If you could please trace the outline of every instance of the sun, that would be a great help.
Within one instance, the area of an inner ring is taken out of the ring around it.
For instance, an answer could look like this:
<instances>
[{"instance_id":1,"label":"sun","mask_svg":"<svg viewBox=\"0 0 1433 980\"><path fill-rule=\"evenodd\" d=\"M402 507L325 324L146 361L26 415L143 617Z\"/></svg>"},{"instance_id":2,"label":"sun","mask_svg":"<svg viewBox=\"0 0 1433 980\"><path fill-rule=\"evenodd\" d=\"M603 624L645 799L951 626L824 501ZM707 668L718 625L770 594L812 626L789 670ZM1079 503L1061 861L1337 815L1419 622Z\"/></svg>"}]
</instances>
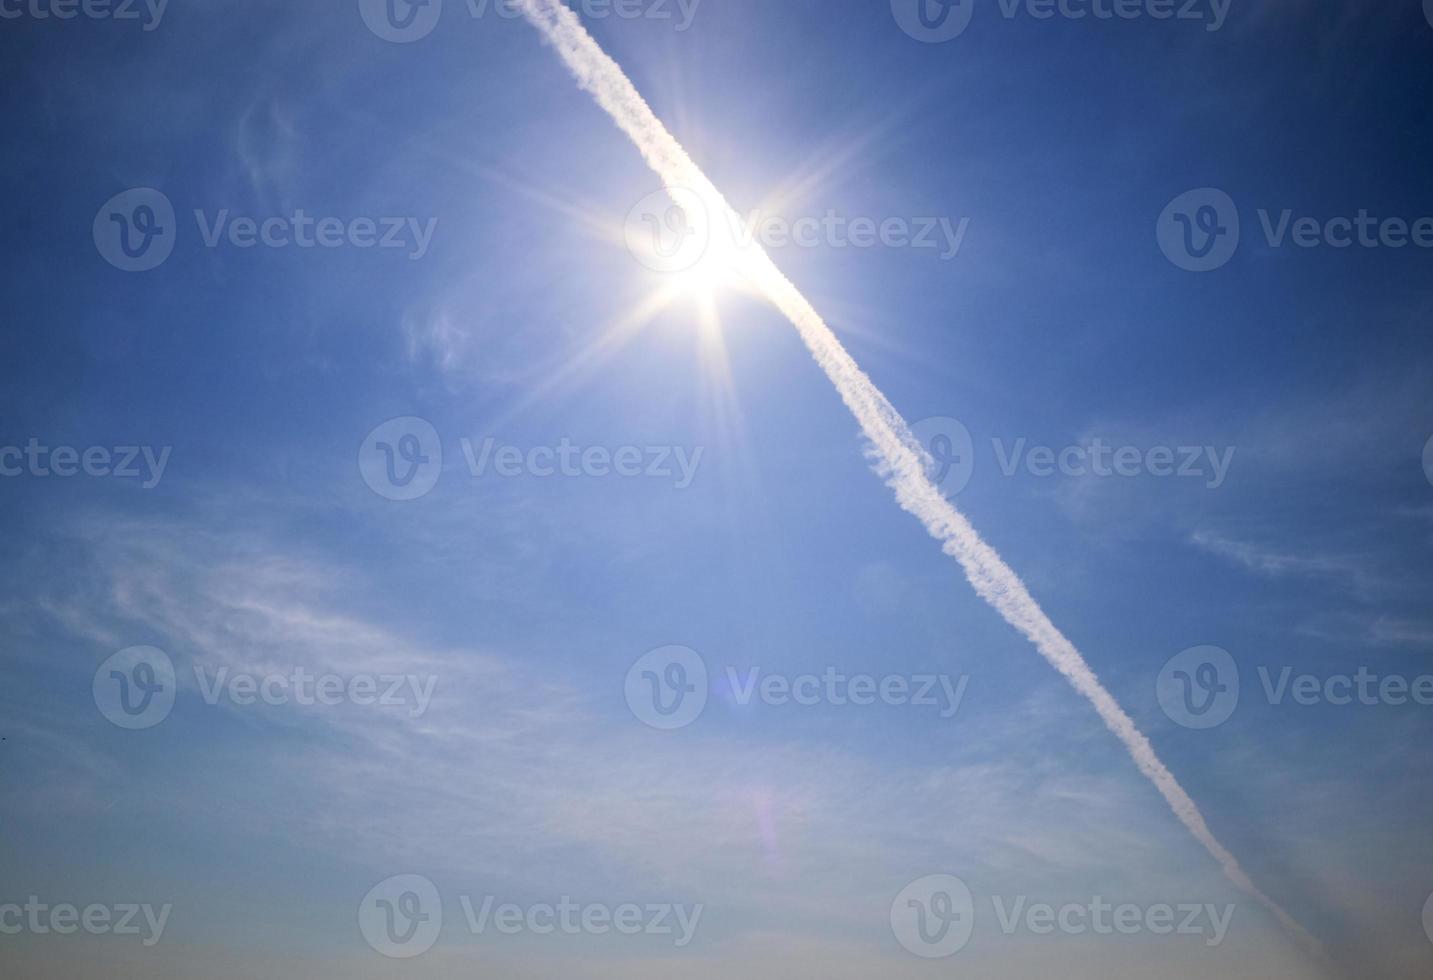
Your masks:
<instances>
[{"instance_id":1,"label":"sun","mask_svg":"<svg viewBox=\"0 0 1433 980\"><path fill-rule=\"evenodd\" d=\"M705 251L690 267L672 273L671 287L677 297L703 300L715 298L719 293L742 289L745 285L745 278L742 272L742 256L734 244L723 235L712 235Z\"/></svg>"},{"instance_id":2,"label":"sun","mask_svg":"<svg viewBox=\"0 0 1433 980\"><path fill-rule=\"evenodd\" d=\"M660 294L670 300L689 299L708 300L725 291L743 288L745 278L741 271L747 260L733 213L720 196L676 186L651 194L630 211L623 234L629 251L647 268L661 275Z\"/></svg>"}]
</instances>

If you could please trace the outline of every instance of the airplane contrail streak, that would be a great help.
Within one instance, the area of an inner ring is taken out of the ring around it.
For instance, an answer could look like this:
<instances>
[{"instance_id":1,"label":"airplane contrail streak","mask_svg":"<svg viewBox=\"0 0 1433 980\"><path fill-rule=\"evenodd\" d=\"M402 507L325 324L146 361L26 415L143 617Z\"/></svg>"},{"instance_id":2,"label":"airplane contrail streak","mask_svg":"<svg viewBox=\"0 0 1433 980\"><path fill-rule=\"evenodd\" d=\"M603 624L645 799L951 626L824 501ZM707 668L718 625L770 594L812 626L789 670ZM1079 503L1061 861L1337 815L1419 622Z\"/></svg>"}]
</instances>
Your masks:
<instances>
[{"instance_id":1,"label":"airplane contrail streak","mask_svg":"<svg viewBox=\"0 0 1433 980\"><path fill-rule=\"evenodd\" d=\"M777 267L760 245L752 241L741 248L738 260L744 273L795 326L810 352L835 387L871 445L870 455L902 508L918 518L947 554L958 561L976 592L1034 644L1038 651L1092 706L1193 837L1214 857L1230 882L1264 906L1312 954L1325 961L1321 944L1249 877L1233 854L1216 838L1196 804L1157 755L1149 741L1103 685L1075 646L1055 627L1016 574L926 476L927 453L897 411L858 366L814 308ZM605 53L561 0L519 0L523 13L556 50L579 82L629 137L668 189L696 193L714 226L723 219L738 227L741 219L649 107L617 63Z\"/></svg>"}]
</instances>

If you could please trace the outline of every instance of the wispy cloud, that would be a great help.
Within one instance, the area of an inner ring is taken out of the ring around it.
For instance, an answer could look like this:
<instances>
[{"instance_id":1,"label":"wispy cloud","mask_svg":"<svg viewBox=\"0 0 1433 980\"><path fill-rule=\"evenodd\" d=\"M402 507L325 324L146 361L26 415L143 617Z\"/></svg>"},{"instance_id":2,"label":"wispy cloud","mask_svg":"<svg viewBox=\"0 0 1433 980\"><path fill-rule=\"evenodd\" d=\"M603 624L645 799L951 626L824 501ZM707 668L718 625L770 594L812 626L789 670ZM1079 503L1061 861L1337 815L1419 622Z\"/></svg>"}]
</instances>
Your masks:
<instances>
[{"instance_id":1,"label":"wispy cloud","mask_svg":"<svg viewBox=\"0 0 1433 980\"><path fill-rule=\"evenodd\" d=\"M160 779L133 769L112 738L81 721L19 705L32 749L45 744L50 795L101 799L127 780L147 819L202 819L212 831L244 839L279 834L296 845L369 867L375 877L416 868L457 883L505 882L516 889L612 890L694 900L789 924L793 935L822 936L845 928L879 932L889 897L911 877L952 868L993 890L1010 879L1057 881L1099 870L1137 889L1218 890L1217 877L1169 866L1170 829L1161 827L1153 799L1126 776L1069 772L1024 731L1049 712L1014 710L1010 729L967 730L938 769L868 757L802 739L776 742L755 732L653 733L624 712L615 692L558 681L519 655L433 645L420 634L399 635L360 612L362 582L344 569L244 535L193 534L190 525L102 521L79 577L89 588L48 599L42 618L90 647L124 633L165 647L184 673L195 664L263 672L302 664L314 671L432 671L439 679L432 707L425 715L357 708L220 708L248 733L240 742L220 736L208 721L197 767L177 767ZM185 742L200 736L183 711L198 702L191 675L179 709L157 732ZM236 784L226 773L266 772L261 785Z\"/></svg>"}]
</instances>

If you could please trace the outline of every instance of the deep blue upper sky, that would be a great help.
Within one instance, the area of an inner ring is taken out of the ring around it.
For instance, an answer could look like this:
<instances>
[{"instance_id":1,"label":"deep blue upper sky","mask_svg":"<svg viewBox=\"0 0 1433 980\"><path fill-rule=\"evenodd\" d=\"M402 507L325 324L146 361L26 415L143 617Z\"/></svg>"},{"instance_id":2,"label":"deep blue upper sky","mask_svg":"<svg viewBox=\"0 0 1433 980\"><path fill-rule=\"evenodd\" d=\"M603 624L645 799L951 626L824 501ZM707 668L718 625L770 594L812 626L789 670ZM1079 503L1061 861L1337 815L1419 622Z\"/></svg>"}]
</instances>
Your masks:
<instances>
[{"instance_id":1,"label":"deep blue upper sky","mask_svg":"<svg viewBox=\"0 0 1433 980\"><path fill-rule=\"evenodd\" d=\"M916 976L957 963L985 976L1314 976L1271 919L1228 887L1080 699L989 610L869 470L854 424L781 316L752 296L718 294L719 329L690 297L649 304L666 281L623 248L624 220L658 181L528 24L448 0L432 34L407 45L379 39L350 0L324 4L173 2L159 21L0 19L5 327L0 350L0 447L170 447L162 479L0 476L6 551L0 698L0 901L174 903L164 941L0 934L20 976L260 977L649 975ZM587 19L590 30L740 212L969 222L957 257L900 247L777 247L771 253L906 418L959 418L973 438L974 472L956 501L1090 660L1261 885L1364 976L1416 976L1433 962L1419 916L1433 886L1431 706L1270 704L1256 673L1428 675L1433 473L1422 464L1433 429L1433 248L1272 244L1259 218L1433 217L1433 27L1417 1L1233 3L1224 22L1038 18L978 0L969 30L944 44L912 40L884 2L700 0L691 21ZM456 896L705 903L701 931L681 950L644 940L470 936ZM1002 934L990 898L1238 903L1228 940ZM231 671L419 672L438 678L429 712L204 704L194 674ZM729 664L779 673L965 674L969 687L954 719L914 706L739 706L715 679ZM695 479L469 475L461 446L701 447ZM295 214L398 220L433 229L427 249L205 246L200 223ZM1089 446L1233 449L1226 479L1004 474L1012 446ZM354 909L379 880L410 871L435 880L448 905L443 943L418 960L384 960L360 936ZM926 963L900 948L887 920L892 897L914 878L958 874L976 894L975 938L956 960ZM691 727L661 733L633 718L622 684L637 657L670 643L696 649L714 674L711 704ZM167 651L181 688L172 716L146 731L121 731L97 712L91 680L107 656L137 644ZM1177 725L1155 699L1161 669L1177 652L1207 643L1230 651L1245 685L1234 717L1210 731ZM430 422L443 444L442 478L421 500L393 501L371 491L354 461L376 425L410 415ZM1200 187L1223 190L1240 215L1239 249L1216 271L1189 273L1162 253L1155 227L1172 199ZM104 258L93 231L103 204L131 188L156 188L175 209L173 254L154 270L126 273Z\"/></svg>"}]
</instances>

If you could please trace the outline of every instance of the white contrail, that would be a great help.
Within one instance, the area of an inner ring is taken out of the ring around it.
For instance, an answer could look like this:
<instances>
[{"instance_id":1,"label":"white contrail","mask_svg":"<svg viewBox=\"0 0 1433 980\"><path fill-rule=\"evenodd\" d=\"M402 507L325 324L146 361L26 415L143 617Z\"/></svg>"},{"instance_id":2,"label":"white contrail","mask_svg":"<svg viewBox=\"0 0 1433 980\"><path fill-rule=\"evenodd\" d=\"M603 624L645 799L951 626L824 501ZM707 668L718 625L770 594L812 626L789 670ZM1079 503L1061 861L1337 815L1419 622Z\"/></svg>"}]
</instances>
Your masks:
<instances>
[{"instance_id":1,"label":"white contrail","mask_svg":"<svg viewBox=\"0 0 1433 980\"><path fill-rule=\"evenodd\" d=\"M902 508L914 515L960 564L976 592L1034 644L1043 655L1091 704L1192 835L1215 857L1229 881L1261 903L1312 952L1323 959L1322 946L1274 900L1255 885L1230 851L1214 836L1197 806L1158 757L1150 743L1102 684L1073 644L1055 627L1018 577L926 476L927 454L900 415L853 360L805 297L785 278L759 244L747 243L735 258L744 273L790 319L870 441L871 455ZM583 27L575 14L558 0L519 0L525 15L553 45L577 79L634 143L668 189L691 191L701 200L713 230L726 221L738 228L741 219L654 114L617 63L606 54Z\"/></svg>"}]
</instances>

